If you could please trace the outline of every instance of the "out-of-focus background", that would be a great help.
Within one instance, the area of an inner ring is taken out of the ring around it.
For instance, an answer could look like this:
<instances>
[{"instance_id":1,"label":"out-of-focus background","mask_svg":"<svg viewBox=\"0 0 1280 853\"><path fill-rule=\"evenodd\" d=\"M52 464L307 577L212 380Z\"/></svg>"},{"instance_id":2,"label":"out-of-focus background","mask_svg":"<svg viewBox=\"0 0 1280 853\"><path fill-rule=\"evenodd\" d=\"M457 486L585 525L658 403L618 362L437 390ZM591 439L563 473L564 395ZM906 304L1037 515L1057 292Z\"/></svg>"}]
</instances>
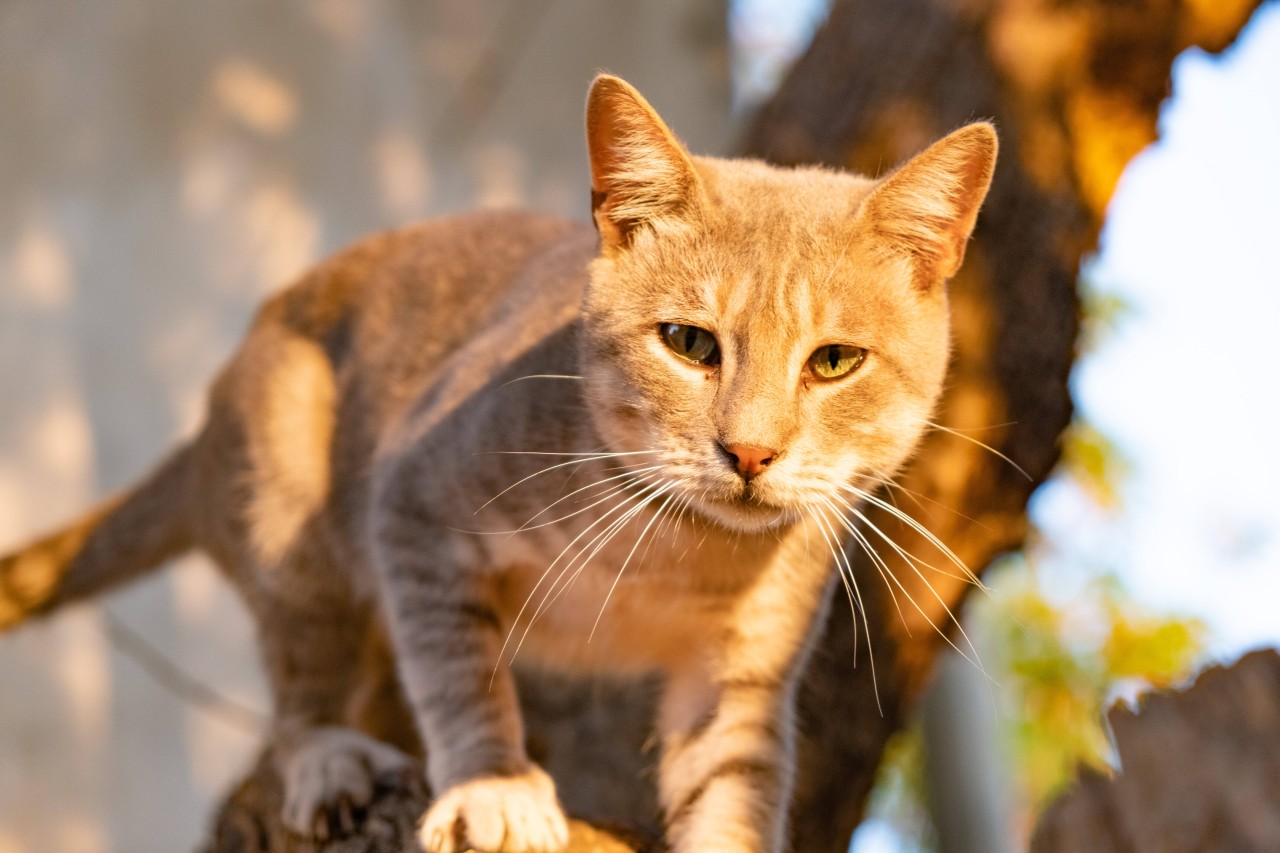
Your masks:
<instances>
[{"instance_id":1,"label":"out-of-focus background","mask_svg":"<svg viewBox=\"0 0 1280 853\"><path fill-rule=\"evenodd\" d=\"M167 445L199 424L203 390L246 326L255 304L319 257L368 232L418 218L478 206L527 206L584 218L588 202L580 112L590 75L604 68L635 82L694 151L730 151L752 106L766 97L826 12L821 0L647 0L644 4L557 0L428 0L168 1L12 0L0 6L0 551L59 523L144 473ZM1027 552L988 575L995 592L969 612L992 683L960 666L994 732L989 741L1004 789L1011 844L1024 838L1037 807L1062 784L1075 760L1106 761L1106 738L1095 716L1103 703L1149 684L1172 683L1209 658L1229 659L1252 645L1279 643L1280 460L1271 437L1280 418L1280 386L1272 370L1280 275L1269 253L1280 227L1280 5L1271 0L1221 58L1189 52L1176 62L1160 143L1134 160L1114 197L1099 256L1083 271L1087 333L1074 387L1081 414L1062 469L1032 506L1038 532ZM253 758L267 704L247 618L208 564L198 557L131 589L0 639L0 853L188 850L196 844L216 799ZM860 851L930 849L916 735L903 737L855 846ZM228 701L207 702L187 678L213 686Z\"/></svg>"}]
</instances>

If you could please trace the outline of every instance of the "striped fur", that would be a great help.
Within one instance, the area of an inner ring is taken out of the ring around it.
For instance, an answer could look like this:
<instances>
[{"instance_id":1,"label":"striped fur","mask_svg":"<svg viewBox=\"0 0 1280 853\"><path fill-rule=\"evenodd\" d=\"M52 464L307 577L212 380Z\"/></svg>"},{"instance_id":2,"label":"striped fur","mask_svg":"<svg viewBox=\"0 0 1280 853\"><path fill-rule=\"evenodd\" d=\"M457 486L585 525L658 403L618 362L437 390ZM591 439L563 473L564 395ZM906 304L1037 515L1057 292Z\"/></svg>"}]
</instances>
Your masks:
<instances>
[{"instance_id":1,"label":"striped fur","mask_svg":"<svg viewBox=\"0 0 1280 853\"><path fill-rule=\"evenodd\" d=\"M793 763L793 693L833 583L834 501L848 484L865 487L895 471L913 450L940 390L948 356L945 277L955 270L991 173L996 140L986 124L959 130L881 182L820 169L786 169L689 155L634 88L613 77L598 78L587 109L597 229L532 214L486 213L431 222L370 238L319 266L263 307L242 347L214 385L203 431L139 488L69 528L0 561L0 628L124 581L193 545L215 557L257 618L276 705L276 759L286 787L285 821L300 834L342 832L371 794L373 776L405 769L405 756L375 739L369 712L393 668L428 751L427 777L438 797L421 824L424 850L554 851L568 838L552 781L528 760L511 666L528 662L579 673L664 674L658 790L677 852L784 850ZM711 367L675 357L657 331L666 322L698 326L715 334L722 358ZM815 349L835 342L866 348L865 363L844 380L821 382L804 366ZM736 471L728 446L771 448L770 466L749 482Z\"/></svg>"}]
</instances>

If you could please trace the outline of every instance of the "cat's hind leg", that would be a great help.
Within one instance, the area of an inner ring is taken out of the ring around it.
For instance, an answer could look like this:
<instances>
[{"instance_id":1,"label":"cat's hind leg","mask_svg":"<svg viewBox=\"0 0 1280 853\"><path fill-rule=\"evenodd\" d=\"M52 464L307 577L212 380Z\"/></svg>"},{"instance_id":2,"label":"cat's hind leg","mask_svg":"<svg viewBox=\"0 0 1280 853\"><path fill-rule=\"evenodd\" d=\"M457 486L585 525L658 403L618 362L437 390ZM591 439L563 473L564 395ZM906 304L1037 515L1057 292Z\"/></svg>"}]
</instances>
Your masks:
<instances>
[{"instance_id":1,"label":"cat's hind leg","mask_svg":"<svg viewBox=\"0 0 1280 853\"><path fill-rule=\"evenodd\" d=\"M363 640L360 634L370 628L368 613L342 603L313 600L306 602L275 602L267 616L273 624L263 630L262 644L275 697L276 723L273 735L273 760L284 785L285 799L282 817L287 828L300 835L322 839L348 834L357 827L379 784L406 784L416 764L400 750L347 725L347 708L358 678Z\"/></svg>"},{"instance_id":2,"label":"cat's hind leg","mask_svg":"<svg viewBox=\"0 0 1280 853\"><path fill-rule=\"evenodd\" d=\"M380 777L404 772L412 763L402 752L350 727L349 706L362 678L363 651L376 627L370 593L358 592L359 559L329 511L335 499L332 463L338 392L330 356L319 342L302 335L282 318L279 300L267 307L238 355L214 387L209 425L202 439L203 502L213 510L203 514L202 539L241 594L258 624L260 645L274 698L273 760L285 787L284 823L297 834L325 838L353 830Z\"/></svg>"},{"instance_id":3,"label":"cat's hind leg","mask_svg":"<svg viewBox=\"0 0 1280 853\"><path fill-rule=\"evenodd\" d=\"M277 765L284 785L285 795L282 817L287 828L298 834L322 839L352 833L361 821L362 814L372 800L377 785L405 783L413 763L403 752L354 729L342 726L313 726L302 730L285 746L277 745Z\"/></svg>"}]
</instances>

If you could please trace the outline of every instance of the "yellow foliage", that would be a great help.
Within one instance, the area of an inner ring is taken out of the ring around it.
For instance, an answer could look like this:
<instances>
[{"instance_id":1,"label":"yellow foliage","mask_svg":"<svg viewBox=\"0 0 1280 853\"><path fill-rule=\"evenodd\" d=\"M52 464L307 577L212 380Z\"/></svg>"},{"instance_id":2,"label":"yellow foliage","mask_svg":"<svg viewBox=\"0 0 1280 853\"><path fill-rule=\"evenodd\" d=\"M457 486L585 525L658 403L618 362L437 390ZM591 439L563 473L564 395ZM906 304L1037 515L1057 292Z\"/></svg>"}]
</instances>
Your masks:
<instances>
[{"instance_id":1,"label":"yellow foliage","mask_svg":"<svg viewBox=\"0 0 1280 853\"><path fill-rule=\"evenodd\" d=\"M1233 38L1250 15L1256 5L1255 0L1184 0L1190 17L1190 23L1183 37L1188 44L1218 44Z\"/></svg>"},{"instance_id":2,"label":"yellow foliage","mask_svg":"<svg viewBox=\"0 0 1280 853\"><path fill-rule=\"evenodd\" d=\"M1123 171L1131 159L1154 140L1154 134L1150 119L1132 102L1120 95L1090 87L1085 87L1071 93L1066 106L1066 117L1074 144L1074 161L1082 195L1092 212L1101 220Z\"/></svg>"}]
</instances>

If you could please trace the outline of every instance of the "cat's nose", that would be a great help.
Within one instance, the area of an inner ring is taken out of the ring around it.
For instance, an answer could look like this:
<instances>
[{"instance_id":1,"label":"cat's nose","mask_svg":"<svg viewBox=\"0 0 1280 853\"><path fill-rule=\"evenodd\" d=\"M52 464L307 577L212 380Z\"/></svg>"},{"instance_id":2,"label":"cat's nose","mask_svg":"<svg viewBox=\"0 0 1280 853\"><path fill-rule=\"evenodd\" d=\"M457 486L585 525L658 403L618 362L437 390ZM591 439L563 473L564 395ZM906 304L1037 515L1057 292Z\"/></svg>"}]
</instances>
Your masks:
<instances>
[{"instance_id":1,"label":"cat's nose","mask_svg":"<svg viewBox=\"0 0 1280 853\"><path fill-rule=\"evenodd\" d=\"M778 450L747 444L735 444L719 445L740 474L747 482L758 476L778 457Z\"/></svg>"}]
</instances>

